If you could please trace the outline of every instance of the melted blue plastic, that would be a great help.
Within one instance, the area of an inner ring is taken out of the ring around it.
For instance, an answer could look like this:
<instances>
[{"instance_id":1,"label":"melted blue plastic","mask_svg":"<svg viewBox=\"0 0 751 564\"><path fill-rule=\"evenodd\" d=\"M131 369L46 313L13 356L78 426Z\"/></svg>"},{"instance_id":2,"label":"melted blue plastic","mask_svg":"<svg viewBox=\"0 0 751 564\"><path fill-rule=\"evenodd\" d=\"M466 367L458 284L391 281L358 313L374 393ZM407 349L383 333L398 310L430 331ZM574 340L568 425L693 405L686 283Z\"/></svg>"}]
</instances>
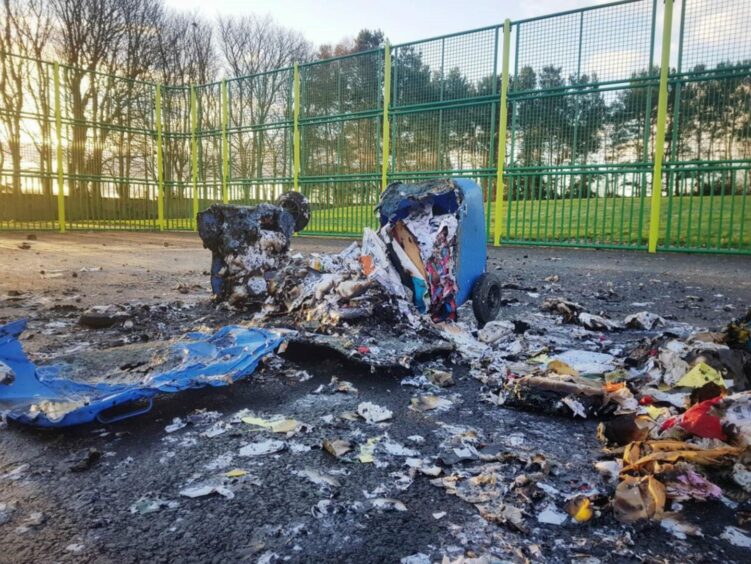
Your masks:
<instances>
[{"instance_id":1,"label":"melted blue plastic","mask_svg":"<svg viewBox=\"0 0 751 564\"><path fill-rule=\"evenodd\" d=\"M253 373L262 358L276 349L283 339L270 331L232 326L226 326L212 334L194 332L186 334L184 339L170 346L171 364L161 372L158 367L137 383L87 383L74 381L61 376L62 365L37 366L28 359L18 338L26 327L26 320L20 320L0 327L0 360L11 368L16 378L9 384L0 384L0 409L8 410L7 417L12 420L39 427L65 427L95 421L110 422L141 414L150 409L152 397L162 393L172 393L209 386L227 386ZM57 417L49 415L47 410L33 408L46 400L61 407ZM119 407L117 415L108 418L104 412ZM70 409L63 406L68 403L73 404Z\"/></svg>"}]
</instances>

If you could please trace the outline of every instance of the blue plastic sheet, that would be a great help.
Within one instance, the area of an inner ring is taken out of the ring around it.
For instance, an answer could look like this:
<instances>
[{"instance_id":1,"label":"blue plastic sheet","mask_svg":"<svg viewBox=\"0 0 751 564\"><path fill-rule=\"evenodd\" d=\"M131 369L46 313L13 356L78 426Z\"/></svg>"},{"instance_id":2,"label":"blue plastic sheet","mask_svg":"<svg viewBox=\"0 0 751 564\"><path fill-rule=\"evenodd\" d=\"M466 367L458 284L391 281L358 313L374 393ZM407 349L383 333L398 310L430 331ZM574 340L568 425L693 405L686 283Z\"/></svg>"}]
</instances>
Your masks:
<instances>
[{"instance_id":1,"label":"blue plastic sheet","mask_svg":"<svg viewBox=\"0 0 751 564\"><path fill-rule=\"evenodd\" d=\"M227 326L211 334L189 333L181 340L169 345L167 357L139 381L124 383L91 383L75 381L64 377L64 365L37 366L28 359L18 338L26 327L26 320L20 320L0 327L0 361L11 369L13 377L9 384L0 384L0 411L6 411L7 418L26 424L42 427L65 427L95 421L110 422L141 414L149 410L154 396L161 393L174 393L193 388L227 386L253 373L262 358L276 349L283 340L278 334L260 329L250 329L237 326ZM110 417L104 412L114 410Z\"/></svg>"}]
</instances>

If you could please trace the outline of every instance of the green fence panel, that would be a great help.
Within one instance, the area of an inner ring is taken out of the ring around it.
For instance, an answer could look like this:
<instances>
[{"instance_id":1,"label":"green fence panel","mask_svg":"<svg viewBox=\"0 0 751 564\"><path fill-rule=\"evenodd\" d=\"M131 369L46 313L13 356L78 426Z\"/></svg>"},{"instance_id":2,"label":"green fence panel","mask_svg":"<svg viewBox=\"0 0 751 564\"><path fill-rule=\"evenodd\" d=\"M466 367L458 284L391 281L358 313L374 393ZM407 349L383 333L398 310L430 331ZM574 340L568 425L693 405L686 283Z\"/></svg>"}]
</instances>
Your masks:
<instances>
[{"instance_id":1,"label":"green fence panel","mask_svg":"<svg viewBox=\"0 0 751 564\"><path fill-rule=\"evenodd\" d=\"M569 244L581 246L645 248L648 233L646 199L649 194L651 162L648 144L657 97L657 75L653 65L655 27L655 1L625 2L513 23L512 73L508 94L510 110L504 196L507 200L504 217L492 220L505 222L503 240L508 243Z\"/></svg>"},{"instance_id":2,"label":"green fence panel","mask_svg":"<svg viewBox=\"0 0 751 564\"><path fill-rule=\"evenodd\" d=\"M478 179L494 174L494 145L496 130L499 78L498 74L499 26L492 27L397 46L393 48L391 128L392 175L396 178L428 178L436 176L460 176Z\"/></svg>"},{"instance_id":3,"label":"green fence panel","mask_svg":"<svg viewBox=\"0 0 751 564\"><path fill-rule=\"evenodd\" d=\"M163 87L162 94L164 192L165 221L168 230L192 229L193 188L192 183L192 171L190 93L190 87Z\"/></svg>"},{"instance_id":4,"label":"green fence panel","mask_svg":"<svg viewBox=\"0 0 751 564\"><path fill-rule=\"evenodd\" d=\"M196 87L197 104L198 108L199 164L199 207L202 209L213 203L222 203L222 162L221 91L220 82Z\"/></svg>"},{"instance_id":5,"label":"green fence panel","mask_svg":"<svg viewBox=\"0 0 751 564\"><path fill-rule=\"evenodd\" d=\"M292 188L292 84L293 70L289 68L228 81L229 120L228 125L228 142L230 154L230 169L229 202L249 205L255 203L273 201L283 192Z\"/></svg>"},{"instance_id":6,"label":"green fence panel","mask_svg":"<svg viewBox=\"0 0 751 564\"><path fill-rule=\"evenodd\" d=\"M679 45L676 64L670 76L669 120L668 125L670 134L666 141L666 180L663 194L664 226L663 246L667 249L724 252L730 251L751 252L751 231L746 224L751 216L751 184L748 177L751 167L751 44L748 38L748 30L751 25L751 12L747 6L743 9L736 3L723 0L683 0L678 18Z\"/></svg>"},{"instance_id":7,"label":"green fence panel","mask_svg":"<svg viewBox=\"0 0 751 564\"><path fill-rule=\"evenodd\" d=\"M62 66L62 107L64 178L66 192L65 205L68 229L157 229L157 187L155 117L155 85Z\"/></svg>"},{"instance_id":8,"label":"green fence panel","mask_svg":"<svg viewBox=\"0 0 751 564\"><path fill-rule=\"evenodd\" d=\"M306 232L324 235L356 235L361 233L364 226L374 226L373 208L377 203L380 190L380 177L382 117L383 49L377 49L300 66L300 114L299 118L301 162L299 184L312 206L312 217Z\"/></svg>"},{"instance_id":9,"label":"green fence panel","mask_svg":"<svg viewBox=\"0 0 751 564\"><path fill-rule=\"evenodd\" d=\"M14 56L6 56L2 63L8 78L4 95L0 99L0 229L57 229L57 182L54 99L54 77L52 64Z\"/></svg>"}]
</instances>

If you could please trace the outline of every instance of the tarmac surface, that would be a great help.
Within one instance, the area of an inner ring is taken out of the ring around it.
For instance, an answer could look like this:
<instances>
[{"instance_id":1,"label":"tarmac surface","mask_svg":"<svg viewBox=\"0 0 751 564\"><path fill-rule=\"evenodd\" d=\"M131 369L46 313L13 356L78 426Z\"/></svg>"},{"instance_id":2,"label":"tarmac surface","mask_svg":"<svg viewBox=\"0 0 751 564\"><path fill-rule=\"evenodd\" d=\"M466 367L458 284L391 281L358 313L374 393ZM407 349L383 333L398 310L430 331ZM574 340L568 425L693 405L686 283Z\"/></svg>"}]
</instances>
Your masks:
<instances>
[{"instance_id":1,"label":"tarmac surface","mask_svg":"<svg viewBox=\"0 0 751 564\"><path fill-rule=\"evenodd\" d=\"M726 502L686 503L683 513L705 536L677 539L658 525L623 526L608 513L585 524L545 525L529 514L527 533L484 521L473 506L430 484L427 476L417 475L407 489L398 488L403 458L378 456L380 465L337 460L319 447L323 438L359 439L383 435L427 457L438 453L446 424L479 429L491 444L501 445L523 460L542 452L552 467L549 483L568 492L603 485L591 464L600 454L594 420L573 420L507 409L482 402L483 389L461 364L454 365L453 407L445 411L419 413L408 408L416 389L401 384L399 376L371 372L321 355L271 362L247 380L226 388L185 392L158 399L148 414L115 424L42 431L11 424L0 429L0 562L311 562L394 562L419 553L434 561L492 554L506 561L748 562L751 552L719 538L728 525L739 526ZM34 241L20 234L0 234L0 324L26 316L30 320L23 344L35 360L102 346L116 346L137 335L149 340L174 337L192 329L242 321L242 315L218 310L209 303L209 254L194 233L37 233ZM591 312L615 318L646 309L669 319L706 328L723 326L751 305L751 256L664 254L508 246L490 250L489 268L497 270L506 286L501 317L522 320L547 297L560 296L583 304ZM280 414L307 424L311 428L286 440L286 451L252 458L237 456L241 446L273 437L270 433L232 420L243 409L264 417ZM132 328L88 329L76 324L80 311L91 305L145 304ZM235 468L247 472L235 481L233 499L214 494L193 499L179 494L183 488ZM337 418L366 400L394 411L391 422L379 425ZM297 237L292 248L303 253L342 250L350 241ZM334 376L353 383L358 394L311 394ZM91 447L102 456L80 472L70 468ZM407 511L383 509L373 499L398 498ZM215 437L204 434L217 420L227 423L227 431ZM164 429L177 417L192 422L170 434ZM154 512L143 512L139 499L164 502ZM309 476L333 478L339 485L313 483ZM544 281L557 274L558 282Z\"/></svg>"}]
</instances>

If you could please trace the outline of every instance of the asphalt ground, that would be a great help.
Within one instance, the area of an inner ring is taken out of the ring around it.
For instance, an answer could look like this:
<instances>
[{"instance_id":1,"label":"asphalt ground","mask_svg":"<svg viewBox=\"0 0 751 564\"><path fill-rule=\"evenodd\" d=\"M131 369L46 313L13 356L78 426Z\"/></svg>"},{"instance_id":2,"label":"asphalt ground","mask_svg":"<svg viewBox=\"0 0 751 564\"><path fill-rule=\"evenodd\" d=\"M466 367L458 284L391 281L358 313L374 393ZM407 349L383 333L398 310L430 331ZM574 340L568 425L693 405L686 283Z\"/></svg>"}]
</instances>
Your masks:
<instances>
[{"instance_id":1,"label":"asphalt ground","mask_svg":"<svg viewBox=\"0 0 751 564\"><path fill-rule=\"evenodd\" d=\"M527 533L483 520L475 508L418 475L407 489L399 489L404 457L376 453L377 465L336 459L319 448L324 438L344 438L357 443L383 435L427 457L440 454L447 424L477 429L487 442L515 454L499 474L509 481L530 470L528 460L542 453L552 468L545 481L565 493L604 487L591 462L602 455L595 434L596 421L568 419L501 408L482 401L484 390L461 362L447 364L457 384L444 392L454 403L447 411L418 413L408 408L416 390L390 374L375 373L322 354L270 362L248 380L226 388L190 391L160 398L148 414L115 424L42 431L11 424L0 430L0 562L161 562L292 561L394 562L418 552L436 560L485 555L512 561L748 562L749 552L720 538L728 526L738 526L736 513L724 502L686 503L681 514L701 527L704 537L677 539L658 525L622 526L607 513L585 524L549 525L536 520L541 503L527 517ZM243 316L212 307L208 286L209 255L195 234L115 233L38 234L27 249L19 249L27 234L0 235L0 295L21 294L0 300L0 322L29 318L23 346L39 362L60 354L118 346L138 335L150 341L178 336L186 331L243 321ZM503 318L524 320L548 296L562 296L615 319L640 310L650 310L672 320L706 328L721 327L751 304L751 257L596 251L557 248L501 247L489 251L489 268L498 271L505 284ZM231 421L243 409L265 417L279 414L305 423L311 428L290 438L283 452L248 459L237 454L243 445L276 437L268 431ZM111 304L142 304L133 328L87 329L75 323L83 308ZM235 468L248 473L232 481L233 499L214 494L190 499L179 491ZM366 400L392 410L391 422L378 425L339 417ZM293 249L305 253L341 250L349 241L296 237ZM353 383L358 394L311 394L333 376ZM94 447L102 457L80 472L70 470L77 457ZM399 499L407 511L387 510L372 501L378 498ZM203 434L216 420L227 423L227 432L213 438ZM157 511L142 514L138 502L145 499L165 502ZM170 434L164 428L177 417L192 423ZM315 485L308 476L332 476L340 485Z\"/></svg>"}]
</instances>

